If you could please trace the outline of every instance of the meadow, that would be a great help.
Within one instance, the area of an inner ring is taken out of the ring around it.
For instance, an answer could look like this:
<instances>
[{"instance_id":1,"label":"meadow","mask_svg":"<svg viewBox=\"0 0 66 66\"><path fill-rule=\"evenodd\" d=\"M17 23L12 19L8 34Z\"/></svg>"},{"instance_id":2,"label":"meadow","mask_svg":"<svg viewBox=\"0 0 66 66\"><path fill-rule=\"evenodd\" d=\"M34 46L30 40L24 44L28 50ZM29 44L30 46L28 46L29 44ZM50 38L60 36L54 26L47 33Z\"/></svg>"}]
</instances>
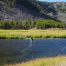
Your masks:
<instances>
[{"instance_id":1,"label":"meadow","mask_svg":"<svg viewBox=\"0 0 66 66\"><path fill-rule=\"evenodd\" d=\"M31 35L34 39L40 39L53 38L66 38L66 30L58 29L47 29L45 30L0 30L0 39L26 39L30 38Z\"/></svg>"}]
</instances>

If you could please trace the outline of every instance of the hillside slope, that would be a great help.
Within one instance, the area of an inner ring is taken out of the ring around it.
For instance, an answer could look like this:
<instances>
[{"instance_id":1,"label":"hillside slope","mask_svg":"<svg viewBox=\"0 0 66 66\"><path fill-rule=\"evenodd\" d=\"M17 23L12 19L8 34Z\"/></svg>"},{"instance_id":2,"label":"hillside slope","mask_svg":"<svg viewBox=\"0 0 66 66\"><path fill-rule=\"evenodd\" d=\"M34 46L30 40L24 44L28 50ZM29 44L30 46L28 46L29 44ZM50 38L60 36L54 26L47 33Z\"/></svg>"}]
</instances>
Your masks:
<instances>
[{"instance_id":1,"label":"hillside slope","mask_svg":"<svg viewBox=\"0 0 66 66\"><path fill-rule=\"evenodd\" d=\"M57 19L61 21L66 23L66 2L55 2L50 4L55 5L53 6L57 7L58 12Z\"/></svg>"},{"instance_id":2,"label":"hillside slope","mask_svg":"<svg viewBox=\"0 0 66 66\"><path fill-rule=\"evenodd\" d=\"M36 9L35 11L36 7L34 10L34 8L33 6L33 10L31 9L30 8L30 4L28 2L29 5L26 7L25 3L27 3L27 0L26 2L24 1L25 2L16 1L16 5L12 7L8 5L3 1L0 1L0 20L23 20L32 19L30 20L43 19L47 17L42 16L39 12L37 13ZM31 7L32 9L32 5ZM29 7L29 8L28 9L28 7Z\"/></svg>"},{"instance_id":3,"label":"hillside slope","mask_svg":"<svg viewBox=\"0 0 66 66\"><path fill-rule=\"evenodd\" d=\"M44 6L40 5L41 4L37 2L39 1L33 0L8 0L4 1L6 0L1 0L0 3L0 20L10 20L8 21L15 20L32 20L45 19L49 19L50 17L45 14L43 13L45 13L44 10ZM47 11L47 10L46 9L46 11Z\"/></svg>"}]
</instances>

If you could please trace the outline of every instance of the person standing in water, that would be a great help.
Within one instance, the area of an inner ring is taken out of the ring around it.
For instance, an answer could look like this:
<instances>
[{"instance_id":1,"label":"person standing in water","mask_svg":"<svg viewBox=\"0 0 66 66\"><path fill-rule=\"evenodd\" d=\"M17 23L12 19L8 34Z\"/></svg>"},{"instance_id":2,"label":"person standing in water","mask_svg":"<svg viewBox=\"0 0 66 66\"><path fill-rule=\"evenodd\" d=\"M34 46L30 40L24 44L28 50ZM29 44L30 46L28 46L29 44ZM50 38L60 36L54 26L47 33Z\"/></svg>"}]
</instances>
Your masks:
<instances>
[{"instance_id":1,"label":"person standing in water","mask_svg":"<svg viewBox=\"0 0 66 66\"><path fill-rule=\"evenodd\" d=\"M30 42L28 46L21 51L21 53L22 53L29 49L29 47L31 51L33 49L31 48L33 43L33 39L34 38L30 37Z\"/></svg>"},{"instance_id":2,"label":"person standing in water","mask_svg":"<svg viewBox=\"0 0 66 66\"><path fill-rule=\"evenodd\" d=\"M33 60L33 54L32 49L33 43L33 39L34 38L30 37L30 45L31 57Z\"/></svg>"},{"instance_id":3,"label":"person standing in water","mask_svg":"<svg viewBox=\"0 0 66 66\"><path fill-rule=\"evenodd\" d=\"M34 38L30 37L30 47L32 47L33 39Z\"/></svg>"}]
</instances>

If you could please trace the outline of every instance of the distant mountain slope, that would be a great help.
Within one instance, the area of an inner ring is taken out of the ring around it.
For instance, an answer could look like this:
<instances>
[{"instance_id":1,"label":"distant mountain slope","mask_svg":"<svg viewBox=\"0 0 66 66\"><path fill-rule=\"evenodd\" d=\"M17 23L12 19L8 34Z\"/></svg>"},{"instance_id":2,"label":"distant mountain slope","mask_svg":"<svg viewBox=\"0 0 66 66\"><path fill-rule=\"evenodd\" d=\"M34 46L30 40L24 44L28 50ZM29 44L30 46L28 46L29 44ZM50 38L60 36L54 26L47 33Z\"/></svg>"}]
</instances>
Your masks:
<instances>
[{"instance_id":1,"label":"distant mountain slope","mask_svg":"<svg viewBox=\"0 0 66 66\"><path fill-rule=\"evenodd\" d=\"M52 3L48 2L49 3L45 2L39 2L40 5L43 6L44 10L43 11L49 16L56 19L66 23L66 2L50 2Z\"/></svg>"},{"instance_id":2,"label":"distant mountain slope","mask_svg":"<svg viewBox=\"0 0 66 66\"><path fill-rule=\"evenodd\" d=\"M16 4L12 6L13 5L7 4L12 2L9 1L11 0L9 0L5 2L5 0L1 0L3 1L0 1L0 20L23 20L32 19L30 20L40 19L47 18L41 15L40 14L38 11L38 9L30 5L33 5L29 2L28 1L28 0L23 1L25 0L16 0L15 4L16 2ZM28 4L29 4L29 5L28 6ZM38 13L37 14L37 12L38 12Z\"/></svg>"},{"instance_id":3,"label":"distant mountain slope","mask_svg":"<svg viewBox=\"0 0 66 66\"><path fill-rule=\"evenodd\" d=\"M66 2L55 2L53 3L49 3L55 6L55 8L56 6L58 11L57 18L57 19L61 21L66 23Z\"/></svg>"},{"instance_id":4,"label":"distant mountain slope","mask_svg":"<svg viewBox=\"0 0 66 66\"><path fill-rule=\"evenodd\" d=\"M38 20L38 19L48 19L51 18L50 16L47 15L47 13L49 13L51 11L51 9L54 10L54 13L55 13L55 9L53 9L51 7L49 8L49 12L47 10L45 11L46 8L47 8L48 6L45 6L46 4L45 5L41 5L41 3L35 0L0 0L0 20ZM45 6L45 7L44 7Z\"/></svg>"}]
</instances>

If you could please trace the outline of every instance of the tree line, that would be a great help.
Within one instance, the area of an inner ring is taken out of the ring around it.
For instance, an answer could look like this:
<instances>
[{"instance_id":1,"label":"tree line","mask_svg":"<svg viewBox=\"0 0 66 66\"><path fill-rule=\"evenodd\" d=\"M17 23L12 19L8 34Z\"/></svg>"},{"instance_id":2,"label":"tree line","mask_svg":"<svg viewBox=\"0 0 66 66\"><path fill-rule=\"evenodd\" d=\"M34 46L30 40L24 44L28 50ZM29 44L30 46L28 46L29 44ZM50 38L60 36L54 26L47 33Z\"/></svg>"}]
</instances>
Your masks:
<instances>
[{"instance_id":1,"label":"tree line","mask_svg":"<svg viewBox=\"0 0 66 66\"><path fill-rule=\"evenodd\" d=\"M27 29L25 30L31 29L35 27L35 28L40 29L53 28L66 28L66 24L65 23L52 20L38 20L34 21L30 20L26 20L24 21L0 21L0 29Z\"/></svg>"},{"instance_id":2,"label":"tree line","mask_svg":"<svg viewBox=\"0 0 66 66\"><path fill-rule=\"evenodd\" d=\"M38 20L40 21L36 22L36 27L39 29L52 28L66 28L66 24L65 23L52 20Z\"/></svg>"},{"instance_id":3,"label":"tree line","mask_svg":"<svg viewBox=\"0 0 66 66\"><path fill-rule=\"evenodd\" d=\"M28 20L24 21L0 21L0 29L30 29L34 27L35 26L35 22Z\"/></svg>"}]
</instances>

